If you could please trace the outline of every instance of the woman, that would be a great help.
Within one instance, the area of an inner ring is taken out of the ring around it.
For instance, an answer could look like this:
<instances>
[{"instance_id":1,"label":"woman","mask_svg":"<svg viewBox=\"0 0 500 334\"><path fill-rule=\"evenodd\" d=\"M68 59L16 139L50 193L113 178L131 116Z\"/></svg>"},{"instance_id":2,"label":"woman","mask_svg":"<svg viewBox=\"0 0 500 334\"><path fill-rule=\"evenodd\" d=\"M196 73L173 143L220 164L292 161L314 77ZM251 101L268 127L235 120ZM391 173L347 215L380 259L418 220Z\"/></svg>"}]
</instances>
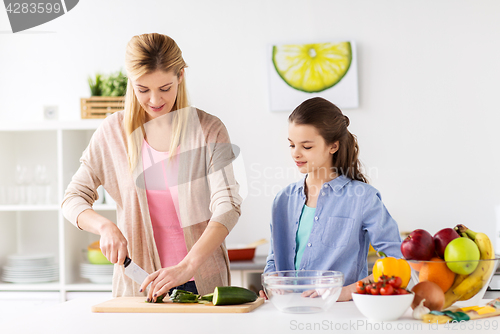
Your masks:
<instances>
[{"instance_id":1,"label":"woman","mask_svg":"<svg viewBox=\"0 0 500 334\"><path fill-rule=\"evenodd\" d=\"M65 217L79 228L100 235L100 246L103 253L115 266L113 278L113 296L133 296L146 293L149 301L176 287L204 294L212 292L216 286L230 284L229 263L224 240L239 218L241 200L230 162L235 158L226 128L218 118L202 111L188 106L184 69L186 65L177 44L168 36L153 33L133 37L126 47L126 70L129 78L124 110L107 117L94 134L81 159L81 165L67 188L62 206ZM96 190L99 185L103 186L117 203L117 225L92 210L92 204L97 198ZM127 256L150 274L141 286L124 275L123 263Z\"/></svg>"},{"instance_id":2,"label":"woman","mask_svg":"<svg viewBox=\"0 0 500 334\"><path fill-rule=\"evenodd\" d=\"M359 147L355 136L348 131L349 119L332 103L322 98L316 97L305 101L295 109L289 117L288 138L291 156L301 173L306 174L300 181L291 184L276 195L272 209L271 234L271 246L264 272L288 270L331 270L340 271L344 274L345 284L338 301L350 300L358 280L373 280L372 275L368 276L367 263L367 256L370 240L374 247L390 256L401 257L400 246L401 242L397 224L387 210L377 189L367 184L367 180L361 171L358 157ZM260 295L266 297L261 290Z\"/></svg>"}]
</instances>

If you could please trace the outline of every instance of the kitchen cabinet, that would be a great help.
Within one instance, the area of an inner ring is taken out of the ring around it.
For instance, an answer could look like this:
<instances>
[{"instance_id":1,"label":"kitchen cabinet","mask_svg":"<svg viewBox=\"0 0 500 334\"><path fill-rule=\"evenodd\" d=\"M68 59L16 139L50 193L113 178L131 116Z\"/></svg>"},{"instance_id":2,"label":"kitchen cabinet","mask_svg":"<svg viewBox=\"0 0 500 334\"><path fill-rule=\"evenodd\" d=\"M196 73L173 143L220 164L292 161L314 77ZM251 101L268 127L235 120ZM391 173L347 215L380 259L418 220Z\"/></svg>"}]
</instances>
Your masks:
<instances>
[{"instance_id":1,"label":"kitchen cabinet","mask_svg":"<svg viewBox=\"0 0 500 334\"><path fill-rule=\"evenodd\" d=\"M61 300L66 300L66 291L111 291L111 284L94 284L80 277L80 263L85 262L86 250L88 245L100 237L90 233L78 230L63 217L60 205L65 190L73 175L80 165L79 160L92 135L102 120L83 120L71 122L61 122L57 121L8 123L0 125L0 268L7 264L7 256L13 254L54 254L59 267L58 281L46 283L29 284L0 282L0 291L53 291L60 292ZM115 206L103 204L94 206L94 210L116 222L116 213ZM22 168L27 172L25 176L20 178ZM44 178L40 177L40 170L44 170Z\"/></svg>"},{"instance_id":2,"label":"kitchen cabinet","mask_svg":"<svg viewBox=\"0 0 500 334\"><path fill-rule=\"evenodd\" d=\"M0 291L46 291L59 292L61 301L66 301L66 292L104 292L111 291L111 284L95 284L80 276L80 264L86 262L86 249L89 244L99 239L99 236L77 229L63 217L60 205L66 188L80 164L79 160L92 135L103 120L83 120L70 122L49 121L43 122L19 122L0 125L0 275L3 267L7 264L7 256L14 254L54 254L59 267L58 280L54 282L25 284L4 282L0 280ZM256 257L260 261L245 261L231 265L233 279L232 285L260 289L260 276L265 265L265 257L261 259ZM43 166L46 171L44 187L50 191L42 191L43 197L28 196L28 189L36 189L35 177L37 166ZM116 209L114 205L101 204L94 206L94 210L116 223ZM18 166L26 169L28 176L23 180L16 179Z\"/></svg>"}]
</instances>

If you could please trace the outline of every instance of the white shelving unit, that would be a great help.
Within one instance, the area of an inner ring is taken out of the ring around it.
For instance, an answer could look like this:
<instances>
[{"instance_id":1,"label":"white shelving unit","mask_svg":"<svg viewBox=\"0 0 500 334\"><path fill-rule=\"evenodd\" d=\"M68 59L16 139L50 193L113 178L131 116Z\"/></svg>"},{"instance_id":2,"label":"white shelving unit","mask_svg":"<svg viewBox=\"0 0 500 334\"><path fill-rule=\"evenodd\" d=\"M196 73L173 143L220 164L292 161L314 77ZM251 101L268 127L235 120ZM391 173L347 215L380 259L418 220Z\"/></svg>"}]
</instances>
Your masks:
<instances>
[{"instance_id":1,"label":"white shelving unit","mask_svg":"<svg viewBox=\"0 0 500 334\"><path fill-rule=\"evenodd\" d=\"M48 204L10 204L0 203L0 270L6 263L6 257L11 254L30 254L51 253L55 254L59 267L59 282L34 284L25 284L0 282L0 291L53 291L60 292L61 300L66 300L66 293L77 291L111 291L111 284L94 284L79 276L79 266L85 259L85 250L90 243L100 238L96 235L78 230L63 217L60 205L66 188L80 164L79 160L96 128L101 124L102 120L82 120L70 122L57 121L10 123L0 125L0 185L4 190L4 201L9 195L4 189L15 187L15 173L17 164L26 166L33 176L36 165L43 165L47 167L52 192ZM95 205L94 209L116 223L116 211L113 205Z\"/></svg>"}]
</instances>

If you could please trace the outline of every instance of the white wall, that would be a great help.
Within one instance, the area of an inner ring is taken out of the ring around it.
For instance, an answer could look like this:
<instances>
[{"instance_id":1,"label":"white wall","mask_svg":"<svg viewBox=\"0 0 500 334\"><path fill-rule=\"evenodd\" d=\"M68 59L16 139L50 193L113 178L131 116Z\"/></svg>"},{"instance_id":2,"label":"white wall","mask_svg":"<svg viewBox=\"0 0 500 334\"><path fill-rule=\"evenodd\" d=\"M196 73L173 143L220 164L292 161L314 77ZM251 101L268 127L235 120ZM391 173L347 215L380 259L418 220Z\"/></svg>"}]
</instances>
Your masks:
<instances>
[{"instance_id":1,"label":"white wall","mask_svg":"<svg viewBox=\"0 0 500 334\"><path fill-rule=\"evenodd\" d=\"M229 243L246 243L269 235L270 206L275 193L298 177L288 152L287 135L287 119L289 112L271 113L268 108L269 98L267 77L268 45L275 42L355 40L358 52L360 108L343 111L351 118L350 130L359 137L362 160L369 171L373 185L381 191L385 204L398 222L401 230L426 229L433 233L440 229L462 223L493 236L495 232L495 206L500 203L500 181L496 174L500 167L499 134L500 114L497 106L500 44L500 2L493 0L452 0L248 1L177 1L85 0L63 17L23 33L11 34L5 11L0 11L0 57L0 122L22 119L42 119L42 105L59 104L61 119L79 119L79 98L88 96L87 76L97 71L112 72L123 66L125 45L133 35L149 32L160 32L172 36L180 46L188 64L187 80L192 101L196 106L220 117L228 128L233 142L241 147L247 171L249 191L240 221L229 238ZM265 253L267 247L259 247L259 253Z\"/></svg>"}]
</instances>

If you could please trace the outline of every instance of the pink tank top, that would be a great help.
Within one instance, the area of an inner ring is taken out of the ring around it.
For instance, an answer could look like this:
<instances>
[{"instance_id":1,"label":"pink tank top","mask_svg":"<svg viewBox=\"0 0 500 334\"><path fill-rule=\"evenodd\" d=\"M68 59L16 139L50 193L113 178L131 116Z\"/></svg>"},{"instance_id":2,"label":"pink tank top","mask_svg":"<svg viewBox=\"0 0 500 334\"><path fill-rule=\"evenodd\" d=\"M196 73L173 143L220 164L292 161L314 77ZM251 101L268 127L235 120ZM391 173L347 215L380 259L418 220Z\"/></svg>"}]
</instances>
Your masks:
<instances>
[{"instance_id":1,"label":"pink tank top","mask_svg":"<svg viewBox=\"0 0 500 334\"><path fill-rule=\"evenodd\" d=\"M155 240L161 263L163 268L169 267L178 264L187 254L187 250L183 232L178 214L179 209L177 179L178 171L178 158L169 162L169 153L156 151L144 139L142 150L142 154L146 191L148 204Z\"/></svg>"}]
</instances>

